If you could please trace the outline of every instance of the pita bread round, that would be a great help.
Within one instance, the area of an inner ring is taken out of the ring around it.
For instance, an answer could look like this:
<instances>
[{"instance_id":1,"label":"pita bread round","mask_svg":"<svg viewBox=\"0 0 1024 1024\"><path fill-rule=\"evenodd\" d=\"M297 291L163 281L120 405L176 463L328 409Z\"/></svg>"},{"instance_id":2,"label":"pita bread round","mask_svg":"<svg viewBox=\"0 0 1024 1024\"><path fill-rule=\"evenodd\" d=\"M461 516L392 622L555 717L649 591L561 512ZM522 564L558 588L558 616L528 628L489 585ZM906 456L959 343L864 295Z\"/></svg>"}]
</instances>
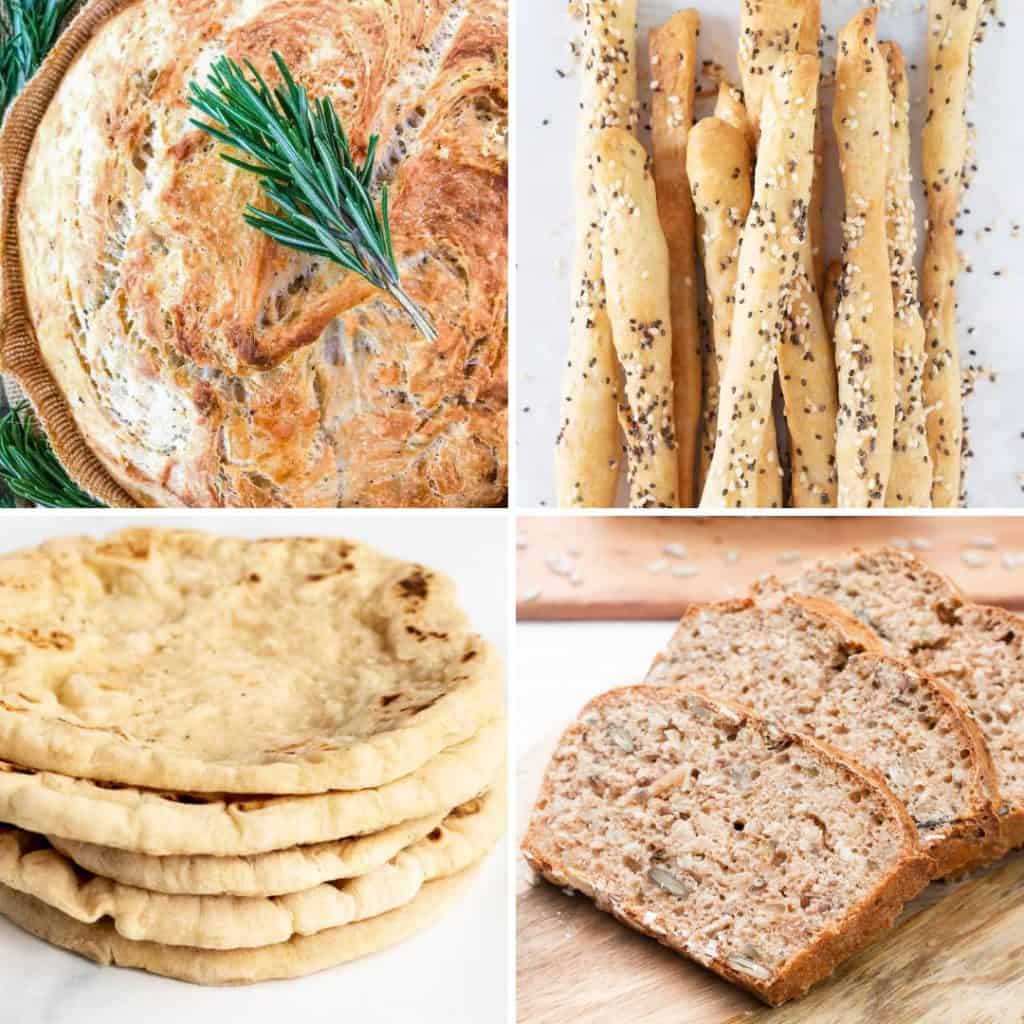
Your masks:
<instances>
[{"instance_id":1,"label":"pita bread round","mask_svg":"<svg viewBox=\"0 0 1024 1024\"><path fill-rule=\"evenodd\" d=\"M420 565L393 560L362 544L340 539L294 538L251 540L181 530L131 529L102 538L64 538L0 557L0 758L29 767L89 779L188 793L297 794L378 787L417 769L444 749L466 740L503 710L501 661L457 606L452 581Z\"/></svg>"},{"instance_id":2,"label":"pita bread round","mask_svg":"<svg viewBox=\"0 0 1024 1024\"><path fill-rule=\"evenodd\" d=\"M408 846L422 839L443 823L445 813L438 813L410 820L375 833L248 856L224 857L187 855L158 857L50 836L49 843L83 869L126 885L166 894L255 896L270 896L301 891L331 880L359 877L384 864Z\"/></svg>"},{"instance_id":3,"label":"pita bread round","mask_svg":"<svg viewBox=\"0 0 1024 1024\"><path fill-rule=\"evenodd\" d=\"M245 798L163 792L86 781L0 762L0 820L31 832L141 852L152 856L209 854L219 856L248 855L376 832L406 820L448 810L477 796L492 784L505 760L505 721L499 720L485 725L473 739L445 750L411 774L375 789L285 797Z\"/></svg>"},{"instance_id":4,"label":"pita bread round","mask_svg":"<svg viewBox=\"0 0 1024 1024\"><path fill-rule=\"evenodd\" d=\"M386 863L357 878L321 884L303 891L275 897L167 895L124 885L78 869L74 863L47 843L46 838L10 828L0 831L0 883L33 897L78 921L90 924L108 918L120 936L134 940L208 949L238 949L265 946L288 941L294 935L307 935L381 915L412 901L425 883L463 871L482 857L499 839L505 827L505 804L503 787L452 811L442 825Z\"/></svg>"},{"instance_id":5,"label":"pita bread round","mask_svg":"<svg viewBox=\"0 0 1024 1024\"><path fill-rule=\"evenodd\" d=\"M428 883L409 904L377 917L306 936L295 936L287 942L246 950L207 950L134 941L120 936L108 921L85 925L34 898L0 885L0 912L19 927L46 941L99 963L137 968L163 976L206 985L244 984L266 980L300 977L366 956L398 943L433 924L471 881L476 869L471 868L456 875Z\"/></svg>"}]
</instances>

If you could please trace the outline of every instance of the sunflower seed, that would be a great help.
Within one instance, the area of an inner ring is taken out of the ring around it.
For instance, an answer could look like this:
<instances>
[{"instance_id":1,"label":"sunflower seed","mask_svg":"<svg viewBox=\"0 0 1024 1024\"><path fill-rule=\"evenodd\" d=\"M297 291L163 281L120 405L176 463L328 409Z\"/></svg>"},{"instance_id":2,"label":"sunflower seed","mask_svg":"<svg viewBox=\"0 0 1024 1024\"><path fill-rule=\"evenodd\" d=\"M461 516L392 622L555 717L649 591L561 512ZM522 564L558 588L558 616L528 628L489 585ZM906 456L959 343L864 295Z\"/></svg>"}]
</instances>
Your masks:
<instances>
[{"instance_id":1,"label":"sunflower seed","mask_svg":"<svg viewBox=\"0 0 1024 1024\"><path fill-rule=\"evenodd\" d=\"M738 954L733 954L727 958L727 963L736 970L762 980L770 980L772 975L768 969L745 956Z\"/></svg>"},{"instance_id":2,"label":"sunflower seed","mask_svg":"<svg viewBox=\"0 0 1024 1024\"><path fill-rule=\"evenodd\" d=\"M625 752L630 753L634 752L635 746L633 741L629 734L619 727L613 725L608 727L607 733L610 739Z\"/></svg>"},{"instance_id":3,"label":"sunflower seed","mask_svg":"<svg viewBox=\"0 0 1024 1024\"><path fill-rule=\"evenodd\" d=\"M650 881L674 895L682 897L688 896L693 890L693 885L681 880L660 866L652 866L647 873Z\"/></svg>"}]
</instances>

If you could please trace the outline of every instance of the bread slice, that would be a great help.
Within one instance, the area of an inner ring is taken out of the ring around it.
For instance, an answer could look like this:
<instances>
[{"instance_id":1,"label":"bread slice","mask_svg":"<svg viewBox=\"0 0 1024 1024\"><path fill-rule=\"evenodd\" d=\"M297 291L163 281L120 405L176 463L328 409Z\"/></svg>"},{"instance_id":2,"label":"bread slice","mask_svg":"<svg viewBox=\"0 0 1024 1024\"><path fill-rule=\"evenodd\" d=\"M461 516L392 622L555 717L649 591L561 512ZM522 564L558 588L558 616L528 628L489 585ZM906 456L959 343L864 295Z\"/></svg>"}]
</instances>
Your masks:
<instances>
[{"instance_id":1,"label":"bread slice","mask_svg":"<svg viewBox=\"0 0 1024 1024\"><path fill-rule=\"evenodd\" d=\"M996 785L983 739L959 700L916 668L880 652L881 642L871 631L830 601L803 597L784 597L780 599L738 600L694 607L683 617L665 652L657 657L646 679L651 684L683 684L717 698L755 709L789 730L806 733L842 750L881 775L909 809L925 851L935 860L934 877L941 877L988 859L998 851L1000 830L993 803Z\"/></svg>"},{"instance_id":2,"label":"bread slice","mask_svg":"<svg viewBox=\"0 0 1024 1024\"><path fill-rule=\"evenodd\" d=\"M621 921L688 956L775 1006L802 993L894 921L903 904L926 884L931 868L906 809L885 785L851 759L805 736L789 734L753 714L680 687L635 686L611 691L590 702L563 735L549 765L522 847L528 862L549 881L581 891Z\"/></svg>"},{"instance_id":3,"label":"bread slice","mask_svg":"<svg viewBox=\"0 0 1024 1024\"><path fill-rule=\"evenodd\" d=\"M757 593L786 590L825 597L848 610L880 637L889 651L908 660L956 693L967 707L986 742L992 760L998 792L995 803L1001 826L1004 849L1024 845L1024 619L1007 611L970 603L954 584L912 554L890 548L855 550L837 560L816 563L794 580L783 583L771 577L758 582Z\"/></svg>"}]
</instances>

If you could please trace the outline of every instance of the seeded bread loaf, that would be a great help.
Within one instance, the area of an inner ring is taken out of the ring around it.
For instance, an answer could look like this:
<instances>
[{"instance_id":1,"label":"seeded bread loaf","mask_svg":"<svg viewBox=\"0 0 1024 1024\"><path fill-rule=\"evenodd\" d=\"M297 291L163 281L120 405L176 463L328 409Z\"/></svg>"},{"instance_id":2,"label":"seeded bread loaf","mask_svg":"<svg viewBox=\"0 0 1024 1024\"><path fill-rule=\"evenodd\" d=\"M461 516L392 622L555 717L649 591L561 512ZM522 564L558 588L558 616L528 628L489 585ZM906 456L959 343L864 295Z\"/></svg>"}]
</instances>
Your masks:
<instances>
[{"instance_id":1,"label":"seeded bread loaf","mask_svg":"<svg viewBox=\"0 0 1024 1024\"><path fill-rule=\"evenodd\" d=\"M880 781L844 756L808 738L787 734L748 711L737 710L681 687L637 686L610 691L591 702L564 734L548 768L522 849L530 865L552 882L580 890L627 925L688 956L775 1006L803 993L893 921L903 904L926 884L930 868L905 808Z\"/></svg>"},{"instance_id":2,"label":"seeded bread loaf","mask_svg":"<svg viewBox=\"0 0 1024 1024\"><path fill-rule=\"evenodd\" d=\"M737 600L695 607L685 615L668 646L650 668L648 683L682 684L736 704L752 707L787 729L805 733L842 750L882 776L911 813L924 850L933 858L935 878L978 863L998 850L999 827L993 805L997 793L988 752L978 730L959 700L923 673L880 652L881 643L871 631L830 602L815 598L785 597L781 599Z\"/></svg>"},{"instance_id":3,"label":"seeded bread loaf","mask_svg":"<svg viewBox=\"0 0 1024 1024\"><path fill-rule=\"evenodd\" d=\"M875 631L890 652L913 663L961 697L984 737L992 757L998 791L997 806L1005 845L1009 848L1024 844L1024 620L1008 611L969 603L953 584L912 555L889 547L871 551L856 550L835 561L818 563L787 584L770 578L758 582L757 592L784 589L825 597L842 606Z\"/></svg>"}]
</instances>

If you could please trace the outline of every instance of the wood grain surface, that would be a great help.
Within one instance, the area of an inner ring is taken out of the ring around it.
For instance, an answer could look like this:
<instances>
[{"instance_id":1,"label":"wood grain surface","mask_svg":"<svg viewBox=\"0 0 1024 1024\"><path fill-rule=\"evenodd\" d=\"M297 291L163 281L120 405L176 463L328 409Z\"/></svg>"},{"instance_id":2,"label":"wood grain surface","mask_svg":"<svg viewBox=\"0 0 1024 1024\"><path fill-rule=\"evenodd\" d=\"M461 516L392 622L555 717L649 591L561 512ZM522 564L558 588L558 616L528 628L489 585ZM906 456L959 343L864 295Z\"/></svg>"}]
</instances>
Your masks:
<instances>
[{"instance_id":1,"label":"wood grain surface","mask_svg":"<svg viewBox=\"0 0 1024 1024\"><path fill-rule=\"evenodd\" d=\"M755 577L769 572L783 577L798 574L802 563L822 557L833 557L850 548L897 542L912 549L935 568L951 577L976 601L1024 610L1024 518L955 515L938 517L770 517L520 516L517 525L517 612L519 620L642 619L677 619L689 604L743 595Z\"/></svg>"},{"instance_id":2,"label":"wood grain surface","mask_svg":"<svg viewBox=\"0 0 1024 1024\"><path fill-rule=\"evenodd\" d=\"M623 926L579 895L570 895L537 878L520 857L517 874L517 1010L520 1024L869 1024L1024 1024L1024 854L1017 853L990 869L956 885L933 884L906 908L897 925L801 1000L773 1010L704 969ZM557 735L553 735L521 759L517 775L517 835L521 836Z\"/></svg>"}]
</instances>

